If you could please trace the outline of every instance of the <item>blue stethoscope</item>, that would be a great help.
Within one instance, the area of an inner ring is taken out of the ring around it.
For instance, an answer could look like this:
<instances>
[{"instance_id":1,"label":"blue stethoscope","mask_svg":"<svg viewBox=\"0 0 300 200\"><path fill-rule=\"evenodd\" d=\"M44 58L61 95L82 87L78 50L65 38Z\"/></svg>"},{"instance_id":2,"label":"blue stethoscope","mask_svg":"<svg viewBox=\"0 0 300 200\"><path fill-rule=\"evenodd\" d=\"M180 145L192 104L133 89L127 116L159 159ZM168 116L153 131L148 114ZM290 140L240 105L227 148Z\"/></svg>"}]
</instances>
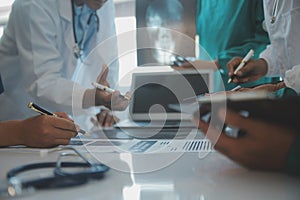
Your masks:
<instances>
[{"instance_id":1,"label":"blue stethoscope","mask_svg":"<svg viewBox=\"0 0 300 200\"><path fill-rule=\"evenodd\" d=\"M270 23L273 24L276 22L277 15L278 11L278 8L279 0L275 0L273 5L273 9L271 18Z\"/></svg>"},{"instance_id":2,"label":"blue stethoscope","mask_svg":"<svg viewBox=\"0 0 300 200\"><path fill-rule=\"evenodd\" d=\"M75 17L75 11L74 0L71 0L72 8L72 18L73 28L73 32L75 43L74 47L73 48L73 52L76 59L81 59L83 54L84 48L84 46L86 42L87 33L89 29L92 19L92 17L95 17L97 26L97 33L99 30L99 18L96 12L91 13L89 17L86 25L84 31L82 41L80 46L78 40L78 39L76 35Z\"/></svg>"},{"instance_id":3,"label":"blue stethoscope","mask_svg":"<svg viewBox=\"0 0 300 200\"><path fill-rule=\"evenodd\" d=\"M61 150L70 150L74 152L62 152L58 158L59 159L55 162L36 163L19 166L10 170L7 174L8 186L0 189L0 195L10 197L14 197L26 194L28 192L36 190L46 189L63 188L81 185L86 183L90 180L98 180L103 178L105 174L109 169L109 167L103 164L99 163L95 163L89 159L76 149L71 147L65 147ZM53 169L53 175L45 176L33 179L29 179L23 180L19 175L30 171L32 172L35 170L48 169ZM84 161L80 162L63 162L61 158L66 156L78 156ZM74 169L71 171L65 170L67 169Z\"/></svg>"}]
</instances>

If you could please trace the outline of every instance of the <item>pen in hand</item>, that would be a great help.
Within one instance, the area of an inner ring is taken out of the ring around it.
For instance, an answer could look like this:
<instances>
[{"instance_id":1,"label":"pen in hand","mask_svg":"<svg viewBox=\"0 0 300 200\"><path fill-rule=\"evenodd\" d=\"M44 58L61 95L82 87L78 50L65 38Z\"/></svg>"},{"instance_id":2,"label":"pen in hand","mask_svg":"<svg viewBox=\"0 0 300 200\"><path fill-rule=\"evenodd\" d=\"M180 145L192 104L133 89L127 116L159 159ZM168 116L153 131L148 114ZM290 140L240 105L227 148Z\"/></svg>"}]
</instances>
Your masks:
<instances>
[{"instance_id":1,"label":"pen in hand","mask_svg":"<svg viewBox=\"0 0 300 200\"><path fill-rule=\"evenodd\" d=\"M29 108L38 113L42 115L46 115L51 116L58 117L57 115L46 110L37 105L32 102L31 101L28 105ZM89 133L79 128L79 126L75 124L75 126L78 132L85 135L88 135Z\"/></svg>"},{"instance_id":2,"label":"pen in hand","mask_svg":"<svg viewBox=\"0 0 300 200\"><path fill-rule=\"evenodd\" d=\"M248 53L243 59L242 61L239 65L235 70L233 75L229 78L228 83L229 85L230 81L231 83L233 79L236 75L238 71L242 69L245 65L251 58L254 54L254 50L251 49Z\"/></svg>"},{"instance_id":3,"label":"pen in hand","mask_svg":"<svg viewBox=\"0 0 300 200\"><path fill-rule=\"evenodd\" d=\"M103 91L107 91L105 92L111 93L115 92L115 90L106 86L100 84L96 82L92 82L92 84L94 87ZM130 97L121 94L120 97L127 100L130 100Z\"/></svg>"},{"instance_id":4,"label":"pen in hand","mask_svg":"<svg viewBox=\"0 0 300 200\"><path fill-rule=\"evenodd\" d=\"M229 91L235 92L233 91L237 91L242 88L239 84L238 86L237 86L234 88Z\"/></svg>"}]
</instances>

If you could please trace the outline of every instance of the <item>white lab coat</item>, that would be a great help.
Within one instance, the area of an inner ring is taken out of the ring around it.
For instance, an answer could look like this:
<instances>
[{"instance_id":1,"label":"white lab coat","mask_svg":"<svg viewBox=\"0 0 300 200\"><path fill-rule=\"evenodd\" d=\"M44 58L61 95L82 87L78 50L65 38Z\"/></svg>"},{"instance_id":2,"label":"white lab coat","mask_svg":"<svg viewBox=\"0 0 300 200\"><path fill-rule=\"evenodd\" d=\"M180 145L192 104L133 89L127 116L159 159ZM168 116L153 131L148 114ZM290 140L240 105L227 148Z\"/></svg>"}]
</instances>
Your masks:
<instances>
[{"instance_id":1,"label":"white lab coat","mask_svg":"<svg viewBox=\"0 0 300 200\"><path fill-rule=\"evenodd\" d=\"M264 0L264 7L266 27L270 37L271 45L269 45L265 51L261 53L260 57L265 59L268 64L268 76L280 76L284 79L287 86L291 87L299 93L300 91L300 87L299 83L300 76L294 76L296 75L300 75L300 66L296 66L300 64L300 27L299 23L300 17L300 0L279 0L277 17L275 23L271 24L271 19L275 0Z\"/></svg>"},{"instance_id":2,"label":"white lab coat","mask_svg":"<svg viewBox=\"0 0 300 200\"><path fill-rule=\"evenodd\" d=\"M0 72L2 76L5 91L0 97L0 120L15 119L20 119L37 114L27 108L28 101L33 101L52 111L62 111L72 114L74 110L82 108L82 102L84 91L91 86L91 82L96 80L102 69L102 64L109 64L109 70L108 81L113 88L118 80L117 41L115 37L114 10L113 0L109 0L102 8L97 11L100 21L100 29L96 36L90 42L88 48L92 53L81 67L77 67L77 61L73 54L73 48L75 44L73 30L71 0L16 0L13 5L8 24L0 43ZM73 73L77 70L76 77Z\"/></svg>"}]
</instances>

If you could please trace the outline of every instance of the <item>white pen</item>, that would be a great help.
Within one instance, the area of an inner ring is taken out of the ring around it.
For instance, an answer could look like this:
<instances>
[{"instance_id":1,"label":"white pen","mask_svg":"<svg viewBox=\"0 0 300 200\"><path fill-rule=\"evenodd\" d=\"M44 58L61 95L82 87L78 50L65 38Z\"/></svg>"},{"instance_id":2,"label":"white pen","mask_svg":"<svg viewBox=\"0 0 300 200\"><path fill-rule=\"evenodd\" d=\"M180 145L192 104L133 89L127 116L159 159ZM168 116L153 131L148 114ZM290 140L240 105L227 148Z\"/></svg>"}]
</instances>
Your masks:
<instances>
[{"instance_id":1,"label":"white pen","mask_svg":"<svg viewBox=\"0 0 300 200\"><path fill-rule=\"evenodd\" d=\"M96 82L92 82L92 84L95 88L105 91L109 93L111 93L115 92L115 90L108 87L100 84Z\"/></svg>"},{"instance_id":2,"label":"white pen","mask_svg":"<svg viewBox=\"0 0 300 200\"><path fill-rule=\"evenodd\" d=\"M229 91L236 91L242 88L241 87L239 84L238 86L237 86L234 88Z\"/></svg>"},{"instance_id":3,"label":"white pen","mask_svg":"<svg viewBox=\"0 0 300 200\"><path fill-rule=\"evenodd\" d=\"M238 71L242 69L245 65L251 58L254 54L254 50L251 49L248 53L243 59L241 63L239 65L235 70L233 76L230 77L228 81L229 84L233 79L235 75L236 75Z\"/></svg>"},{"instance_id":4,"label":"white pen","mask_svg":"<svg viewBox=\"0 0 300 200\"><path fill-rule=\"evenodd\" d=\"M105 91L109 93L113 93L116 91L113 89L103 85L96 82L92 82L92 84L95 88ZM131 100L129 99L131 98L125 95L121 95L119 96L127 100Z\"/></svg>"}]
</instances>

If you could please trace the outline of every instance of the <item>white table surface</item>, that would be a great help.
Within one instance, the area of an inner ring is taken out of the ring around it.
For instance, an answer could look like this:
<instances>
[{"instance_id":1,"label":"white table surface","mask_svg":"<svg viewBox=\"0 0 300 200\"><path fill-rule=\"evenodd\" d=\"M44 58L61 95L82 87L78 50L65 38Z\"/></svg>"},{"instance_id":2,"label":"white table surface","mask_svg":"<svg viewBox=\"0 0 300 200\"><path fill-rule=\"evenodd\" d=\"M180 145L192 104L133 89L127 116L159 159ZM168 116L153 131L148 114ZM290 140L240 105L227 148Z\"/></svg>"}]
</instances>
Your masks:
<instances>
[{"instance_id":1,"label":"white table surface","mask_svg":"<svg viewBox=\"0 0 300 200\"><path fill-rule=\"evenodd\" d=\"M38 200L45 199L94 199L117 200L121 199L130 200L136 200L140 199L145 200L151 199L160 200L203 200L226 199L270 199L274 200L291 199L300 199L300 179L282 174L278 173L262 172L248 170L234 163L219 153L213 152L200 159L197 153L185 153L173 162L160 169L144 173L133 174L128 172L123 172L111 168L106 174L104 179L92 182L82 186L74 187L69 189L49 190L38 191L27 196L23 196L19 199L34 199ZM0 149L0 157L1 161L0 180L2 185L5 181L6 172L12 168L21 165L29 163L55 161L57 157L58 153L50 153L46 156L41 156L38 150L32 151L14 150ZM153 159L149 157L143 157L140 155L142 159L141 164L145 166L153 164ZM110 158L119 157L118 153L102 153L102 156ZM173 155L170 154L152 154L156 159L161 155L163 160ZM0 199L7 199L1 196Z\"/></svg>"}]
</instances>

